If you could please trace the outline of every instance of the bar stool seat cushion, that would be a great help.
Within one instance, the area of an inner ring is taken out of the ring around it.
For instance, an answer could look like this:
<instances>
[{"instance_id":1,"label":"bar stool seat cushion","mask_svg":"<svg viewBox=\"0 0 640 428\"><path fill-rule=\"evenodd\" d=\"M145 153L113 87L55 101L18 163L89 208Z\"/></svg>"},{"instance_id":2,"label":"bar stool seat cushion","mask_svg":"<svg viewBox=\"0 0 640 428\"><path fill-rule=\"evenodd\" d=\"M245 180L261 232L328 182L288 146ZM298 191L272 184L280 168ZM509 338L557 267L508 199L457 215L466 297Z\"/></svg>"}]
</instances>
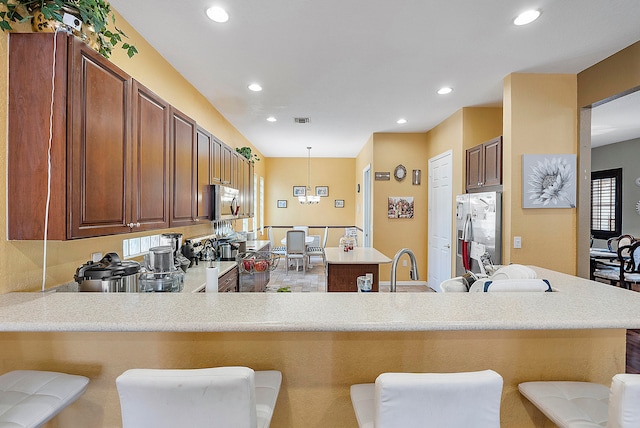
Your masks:
<instances>
[{"instance_id":1,"label":"bar stool seat cushion","mask_svg":"<svg viewBox=\"0 0 640 428\"><path fill-rule=\"evenodd\" d=\"M427 426L454 428L500 428L500 407L503 379L499 374L491 370L474 372L450 373L383 373L376 379L375 384L357 384L351 386L351 397L359 428L393 428L391 427L415 428Z\"/></svg>"},{"instance_id":2,"label":"bar stool seat cushion","mask_svg":"<svg viewBox=\"0 0 640 428\"><path fill-rule=\"evenodd\" d=\"M83 394L87 387L89 379L83 376L47 371L17 370L0 375L0 427L7 428L17 428L38 427L44 424L77 399Z\"/></svg>"},{"instance_id":3,"label":"bar stool seat cushion","mask_svg":"<svg viewBox=\"0 0 640 428\"><path fill-rule=\"evenodd\" d=\"M608 409L610 389L604 385L587 382L557 381L539 381L535 382L527 382L519 384L519 389L522 394L554 423L560 427L569 428L593 428L606 427L608 418Z\"/></svg>"}]
</instances>

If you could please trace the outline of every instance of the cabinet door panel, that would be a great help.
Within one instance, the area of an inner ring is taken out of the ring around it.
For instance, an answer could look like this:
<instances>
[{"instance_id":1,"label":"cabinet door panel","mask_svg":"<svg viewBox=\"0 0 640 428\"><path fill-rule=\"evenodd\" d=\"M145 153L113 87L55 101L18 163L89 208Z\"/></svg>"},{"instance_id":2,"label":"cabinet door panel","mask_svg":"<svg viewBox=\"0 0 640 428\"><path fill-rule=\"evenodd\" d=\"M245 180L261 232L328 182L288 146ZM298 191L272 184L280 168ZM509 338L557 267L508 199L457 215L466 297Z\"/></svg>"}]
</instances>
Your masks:
<instances>
[{"instance_id":1,"label":"cabinet door panel","mask_svg":"<svg viewBox=\"0 0 640 428\"><path fill-rule=\"evenodd\" d=\"M218 140L216 138L212 138L211 144L212 148L211 155L211 184L222 184L222 143Z\"/></svg>"},{"instance_id":2,"label":"cabinet door panel","mask_svg":"<svg viewBox=\"0 0 640 428\"><path fill-rule=\"evenodd\" d=\"M222 151L221 163L222 169L222 184L229 186L233 185L232 184L232 155L231 148L223 144L221 149Z\"/></svg>"},{"instance_id":3,"label":"cabinet door panel","mask_svg":"<svg viewBox=\"0 0 640 428\"><path fill-rule=\"evenodd\" d=\"M483 172L483 152L481 146L477 146L467 150L466 155L466 185L467 191L470 189L475 189L481 187L482 176Z\"/></svg>"},{"instance_id":4,"label":"cabinet door panel","mask_svg":"<svg viewBox=\"0 0 640 428\"><path fill-rule=\"evenodd\" d=\"M149 230L169 227L169 194L168 189L170 108L168 104L138 82L133 83L134 96L133 107L134 111L133 132L133 180L132 223L141 225L134 230Z\"/></svg>"},{"instance_id":5,"label":"cabinet door panel","mask_svg":"<svg viewBox=\"0 0 640 428\"><path fill-rule=\"evenodd\" d=\"M502 137L496 138L483 144L484 158L484 187L498 185L502 184Z\"/></svg>"},{"instance_id":6,"label":"cabinet door panel","mask_svg":"<svg viewBox=\"0 0 640 428\"><path fill-rule=\"evenodd\" d=\"M172 186L171 190L172 198L171 217L170 222L171 226L180 226L195 224L195 205L193 199L194 191L195 153L194 146L196 125L194 121L181 113L173 109L172 118Z\"/></svg>"},{"instance_id":7,"label":"cabinet door panel","mask_svg":"<svg viewBox=\"0 0 640 428\"><path fill-rule=\"evenodd\" d=\"M197 133L197 160L196 164L197 168L196 201L196 220L203 221L210 219L211 205L210 192L211 194L210 179L211 151L212 136L204 129L198 128Z\"/></svg>"},{"instance_id":8,"label":"cabinet door panel","mask_svg":"<svg viewBox=\"0 0 640 428\"><path fill-rule=\"evenodd\" d=\"M71 173L68 195L70 207L70 238L105 235L130 231L127 223L129 175L128 167L130 163L128 154L129 134L130 77L97 54L80 41L70 38L73 47L72 84L70 163Z\"/></svg>"}]
</instances>

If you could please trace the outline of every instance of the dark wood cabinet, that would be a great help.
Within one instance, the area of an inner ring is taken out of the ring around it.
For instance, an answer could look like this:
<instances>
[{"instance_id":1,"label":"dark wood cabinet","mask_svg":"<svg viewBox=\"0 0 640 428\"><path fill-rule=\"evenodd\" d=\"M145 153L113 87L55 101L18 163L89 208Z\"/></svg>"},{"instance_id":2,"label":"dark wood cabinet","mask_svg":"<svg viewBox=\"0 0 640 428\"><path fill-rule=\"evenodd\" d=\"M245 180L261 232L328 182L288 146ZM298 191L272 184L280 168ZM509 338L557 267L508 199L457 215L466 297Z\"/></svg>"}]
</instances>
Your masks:
<instances>
[{"instance_id":1,"label":"dark wood cabinet","mask_svg":"<svg viewBox=\"0 0 640 428\"><path fill-rule=\"evenodd\" d=\"M198 126L197 131L196 174L196 192L195 196L196 208L196 221L206 221L210 219L211 211L211 170L212 158L211 153L213 145L212 135L202 128Z\"/></svg>"},{"instance_id":2,"label":"dark wood cabinet","mask_svg":"<svg viewBox=\"0 0 640 428\"><path fill-rule=\"evenodd\" d=\"M171 114L171 182L170 190L171 202L170 227L194 225L196 223L195 216L196 204L193 196L197 193L195 187L196 143L196 124L194 120L172 107Z\"/></svg>"},{"instance_id":3,"label":"dark wood cabinet","mask_svg":"<svg viewBox=\"0 0 640 428\"><path fill-rule=\"evenodd\" d=\"M466 151L466 188L467 192L480 190L490 190L502 184L502 137L498 137L485 142Z\"/></svg>"},{"instance_id":4,"label":"dark wood cabinet","mask_svg":"<svg viewBox=\"0 0 640 428\"><path fill-rule=\"evenodd\" d=\"M169 227L169 161L170 149L169 145L170 121L170 105L134 79L132 105L133 114L132 135L132 221L136 231L159 229Z\"/></svg>"},{"instance_id":5,"label":"dark wood cabinet","mask_svg":"<svg viewBox=\"0 0 640 428\"><path fill-rule=\"evenodd\" d=\"M212 136L211 147L211 176L210 180L211 184L222 184L222 147L223 143L219 140Z\"/></svg>"},{"instance_id":6,"label":"dark wood cabinet","mask_svg":"<svg viewBox=\"0 0 640 428\"><path fill-rule=\"evenodd\" d=\"M7 147L7 237L11 240L40 240L44 238L45 215L49 199L47 238L53 240L73 239L197 224L199 220L208 220L210 212L210 184L215 183L247 187L252 185L234 150L198 127L195 121L177 110L76 38L63 33L11 33L9 47L8 136ZM253 204L243 203L243 212L246 217ZM55 63L54 87L50 86Z\"/></svg>"},{"instance_id":7,"label":"dark wood cabinet","mask_svg":"<svg viewBox=\"0 0 640 428\"><path fill-rule=\"evenodd\" d=\"M238 267L236 266L227 272L223 275L219 277L218 286L218 292L238 292L238 281L239 277L238 272Z\"/></svg>"}]
</instances>

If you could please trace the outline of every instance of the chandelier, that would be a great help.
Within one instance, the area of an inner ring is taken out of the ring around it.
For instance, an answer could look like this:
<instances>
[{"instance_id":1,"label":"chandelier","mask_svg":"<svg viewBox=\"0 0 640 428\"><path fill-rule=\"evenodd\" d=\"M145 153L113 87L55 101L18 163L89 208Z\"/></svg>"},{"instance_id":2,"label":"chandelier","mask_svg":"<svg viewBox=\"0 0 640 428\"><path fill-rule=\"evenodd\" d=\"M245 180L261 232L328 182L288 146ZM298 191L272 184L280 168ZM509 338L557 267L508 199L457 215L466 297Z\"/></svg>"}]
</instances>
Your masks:
<instances>
[{"instance_id":1,"label":"chandelier","mask_svg":"<svg viewBox=\"0 0 640 428\"><path fill-rule=\"evenodd\" d=\"M299 203L303 205L307 205L318 204L320 200L320 197L312 194L310 183L310 151L312 147L307 147L308 153L308 174L307 185L306 189L305 196L298 196Z\"/></svg>"}]
</instances>

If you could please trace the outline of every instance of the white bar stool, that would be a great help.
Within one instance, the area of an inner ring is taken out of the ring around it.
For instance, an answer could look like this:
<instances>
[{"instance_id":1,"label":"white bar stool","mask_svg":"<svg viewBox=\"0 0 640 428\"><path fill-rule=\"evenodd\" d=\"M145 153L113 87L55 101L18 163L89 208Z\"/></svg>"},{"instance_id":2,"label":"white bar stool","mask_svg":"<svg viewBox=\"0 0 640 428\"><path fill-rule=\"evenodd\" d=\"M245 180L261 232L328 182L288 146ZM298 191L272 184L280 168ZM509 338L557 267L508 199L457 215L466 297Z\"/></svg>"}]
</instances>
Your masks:
<instances>
[{"instance_id":1,"label":"white bar stool","mask_svg":"<svg viewBox=\"0 0 640 428\"><path fill-rule=\"evenodd\" d=\"M560 428L635 428L640 427L640 409L637 405L640 401L640 374L618 374L613 377L610 388L600 384L588 382L556 381L544 381L526 382L519 384L520 393L525 397L547 417Z\"/></svg>"},{"instance_id":2,"label":"white bar stool","mask_svg":"<svg viewBox=\"0 0 640 428\"><path fill-rule=\"evenodd\" d=\"M376 379L375 384L359 384L351 386L351 398L359 428L421 428L426 426L456 428L500 428L500 408L503 380L499 374L491 370L474 372L448 373L383 373Z\"/></svg>"},{"instance_id":3,"label":"white bar stool","mask_svg":"<svg viewBox=\"0 0 640 428\"><path fill-rule=\"evenodd\" d=\"M126 371L115 380L120 399L123 428L164 428L187 427L191 428L210 427L248 427L267 428L270 424L281 384L282 376L280 371L255 371L246 367L219 367L199 369L134 369Z\"/></svg>"},{"instance_id":4,"label":"white bar stool","mask_svg":"<svg viewBox=\"0 0 640 428\"><path fill-rule=\"evenodd\" d=\"M0 375L0 427L33 428L42 426L81 396L85 391L90 380L86 377L55 372L26 370L17 370Z\"/></svg>"}]
</instances>

